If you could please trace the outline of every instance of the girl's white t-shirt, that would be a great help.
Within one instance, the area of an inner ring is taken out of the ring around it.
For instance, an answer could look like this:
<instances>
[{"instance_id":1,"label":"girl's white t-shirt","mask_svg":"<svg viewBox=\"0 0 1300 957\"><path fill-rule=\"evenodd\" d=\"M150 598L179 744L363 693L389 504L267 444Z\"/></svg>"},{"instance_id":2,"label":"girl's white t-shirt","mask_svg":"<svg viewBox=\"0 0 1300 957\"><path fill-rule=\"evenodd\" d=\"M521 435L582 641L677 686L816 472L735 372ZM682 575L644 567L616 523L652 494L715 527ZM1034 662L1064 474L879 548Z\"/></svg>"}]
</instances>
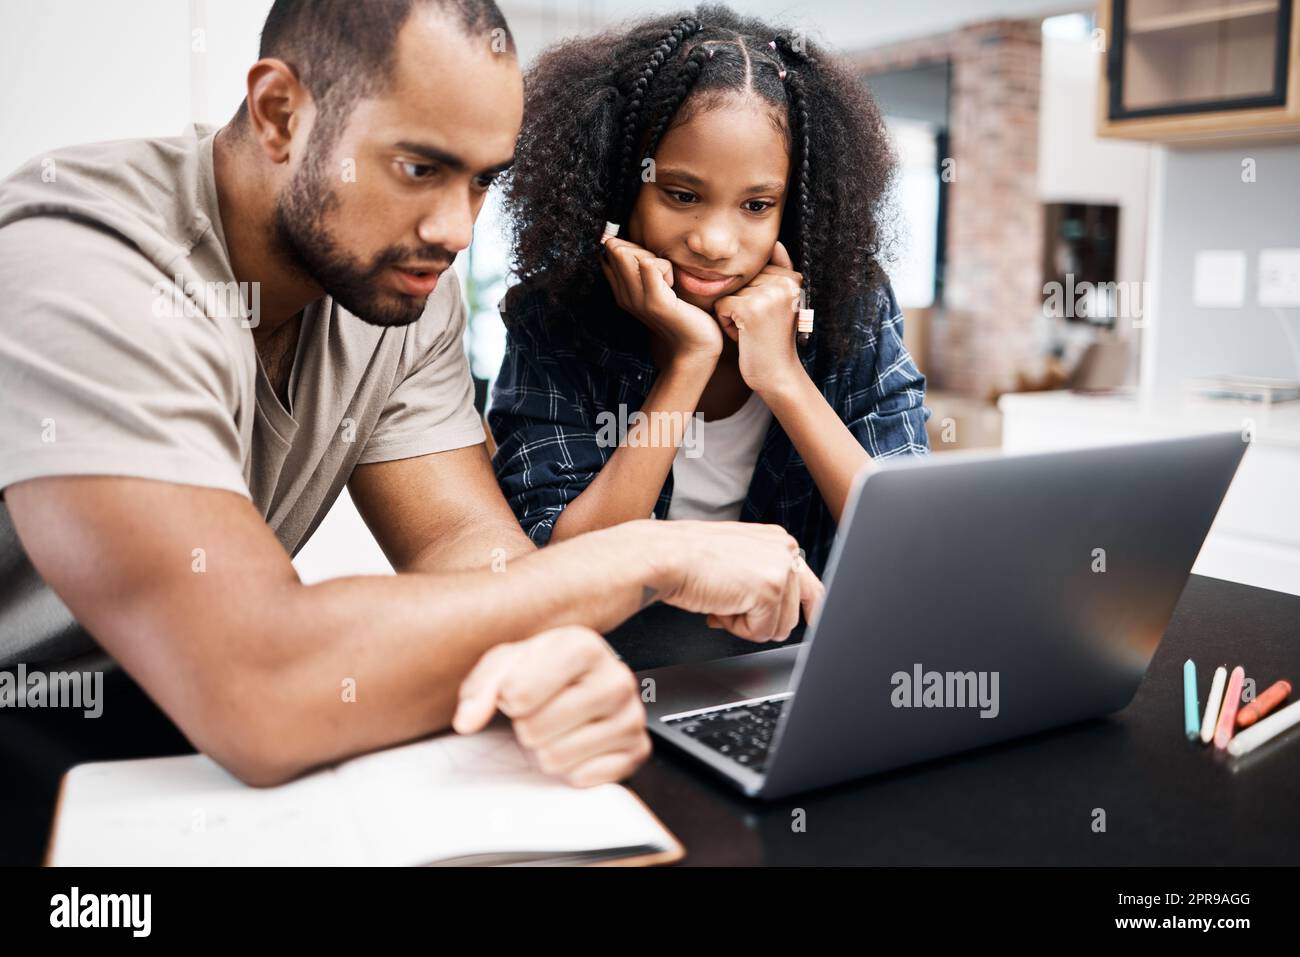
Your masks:
<instances>
[{"instance_id":1,"label":"girl's white t-shirt","mask_svg":"<svg viewBox=\"0 0 1300 957\"><path fill-rule=\"evenodd\" d=\"M734 521L739 518L771 420L770 410L755 391L740 409L728 417L707 422L698 419L691 427L697 431L692 445L699 454L687 455L690 450L685 444L678 449L672 469L673 489L667 519L674 520Z\"/></svg>"}]
</instances>

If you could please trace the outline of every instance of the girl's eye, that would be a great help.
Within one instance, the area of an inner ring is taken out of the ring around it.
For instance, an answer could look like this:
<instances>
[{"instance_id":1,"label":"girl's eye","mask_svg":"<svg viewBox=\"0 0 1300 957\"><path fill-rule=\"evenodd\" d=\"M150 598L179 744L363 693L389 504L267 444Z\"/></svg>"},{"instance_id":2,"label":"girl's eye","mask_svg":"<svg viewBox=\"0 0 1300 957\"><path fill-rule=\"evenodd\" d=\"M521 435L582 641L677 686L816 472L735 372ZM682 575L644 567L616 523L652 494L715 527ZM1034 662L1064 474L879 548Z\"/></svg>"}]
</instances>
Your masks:
<instances>
[{"instance_id":1,"label":"girl's eye","mask_svg":"<svg viewBox=\"0 0 1300 957\"><path fill-rule=\"evenodd\" d=\"M745 209L753 213L761 213L774 207L775 203L764 200L751 200L743 204Z\"/></svg>"},{"instance_id":2,"label":"girl's eye","mask_svg":"<svg viewBox=\"0 0 1300 957\"><path fill-rule=\"evenodd\" d=\"M696 199L695 194L688 191L676 190L666 190L667 195L680 202L689 204Z\"/></svg>"},{"instance_id":3,"label":"girl's eye","mask_svg":"<svg viewBox=\"0 0 1300 957\"><path fill-rule=\"evenodd\" d=\"M481 174L474 178L474 187L480 191L486 192L495 182L499 174L492 173L488 174Z\"/></svg>"},{"instance_id":4,"label":"girl's eye","mask_svg":"<svg viewBox=\"0 0 1300 957\"><path fill-rule=\"evenodd\" d=\"M400 165L405 175L409 178L415 180L423 180L431 178L437 171L437 167L431 164L406 162L401 162Z\"/></svg>"}]
</instances>

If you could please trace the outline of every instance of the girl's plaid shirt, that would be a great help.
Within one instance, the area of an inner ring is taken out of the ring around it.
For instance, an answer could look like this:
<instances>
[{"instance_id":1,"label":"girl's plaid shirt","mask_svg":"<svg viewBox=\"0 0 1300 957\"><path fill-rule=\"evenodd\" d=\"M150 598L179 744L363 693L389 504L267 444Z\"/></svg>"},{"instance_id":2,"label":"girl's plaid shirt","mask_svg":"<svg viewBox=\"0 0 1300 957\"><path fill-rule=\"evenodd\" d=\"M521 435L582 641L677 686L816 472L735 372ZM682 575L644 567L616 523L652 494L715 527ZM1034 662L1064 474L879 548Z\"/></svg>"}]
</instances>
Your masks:
<instances>
[{"instance_id":1,"label":"girl's plaid shirt","mask_svg":"<svg viewBox=\"0 0 1300 957\"><path fill-rule=\"evenodd\" d=\"M615 450L606 422L625 422L642 406L657 374L647 349L620 351L607 345L575 344L549 330L543 296L515 289L510 297L507 349L486 416L498 448L493 461L501 488L527 534L540 546L547 543L561 510L586 489ZM902 342L903 319L891 288L885 287L874 298L875 314L864 299L858 306L861 345L851 357L822 369L816 361L816 335L801 351L801 361L826 399L873 459L929 453L925 424L931 412L923 406L925 381ZM814 572L823 573L836 528L804 462L774 416L758 459L739 520L780 524L799 541ZM674 484L670 473L655 504L654 517L666 518ZM878 324L864 321L878 313Z\"/></svg>"}]
</instances>

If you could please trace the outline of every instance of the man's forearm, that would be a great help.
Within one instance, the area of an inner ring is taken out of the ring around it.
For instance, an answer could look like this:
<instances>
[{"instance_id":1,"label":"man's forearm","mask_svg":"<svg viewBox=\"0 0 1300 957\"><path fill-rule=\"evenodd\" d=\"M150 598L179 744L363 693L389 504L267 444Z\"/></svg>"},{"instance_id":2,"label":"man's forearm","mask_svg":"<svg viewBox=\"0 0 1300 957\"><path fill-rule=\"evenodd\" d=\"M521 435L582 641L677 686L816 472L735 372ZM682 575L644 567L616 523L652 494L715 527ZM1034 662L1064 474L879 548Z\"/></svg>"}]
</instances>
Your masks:
<instances>
[{"instance_id":1,"label":"man's forearm","mask_svg":"<svg viewBox=\"0 0 1300 957\"><path fill-rule=\"evenodd\" d=\"M271 602L274 612L259 617L258 635L249 635L241 652L224 687L236 700L223 702L245 715L258 715L253 727L269 738L252 745L264 784L288 778L312 766L426 734L449 726L460 682L484 651L497 643L521 639L553 626L579 623L601 631L612 628L650 601L664 573L656 563L655 536L638 523L584 537L580 543L559 544L504 564L504 569L435 576L422 574L337 579L310 586L288 586Z\"/></svg>"},{"instance_id":2,"label":"man's forearm","mask_svg":"<svg viewBox=\"0 0 1300 957\"><path fill-rule=\"evenodd\" d=\"M753 524L637 521L526 555L491 571L350 578L305 587L263 517L245 498L229 492L133 478L71 476L30 480L6 487L5 498L15 529L34 567L82 624L171 718L194 745L251 785L279 783L318 764L425 735L448 724L465 674L494 645L572 623L605 632L656 597L686 611L724 616L729 631L755 639L789 634L783 607L793 574L799 581L798 599L811 609L820 585L794 557L795 540L778 527Z\"/></svg>"}]
</instances>

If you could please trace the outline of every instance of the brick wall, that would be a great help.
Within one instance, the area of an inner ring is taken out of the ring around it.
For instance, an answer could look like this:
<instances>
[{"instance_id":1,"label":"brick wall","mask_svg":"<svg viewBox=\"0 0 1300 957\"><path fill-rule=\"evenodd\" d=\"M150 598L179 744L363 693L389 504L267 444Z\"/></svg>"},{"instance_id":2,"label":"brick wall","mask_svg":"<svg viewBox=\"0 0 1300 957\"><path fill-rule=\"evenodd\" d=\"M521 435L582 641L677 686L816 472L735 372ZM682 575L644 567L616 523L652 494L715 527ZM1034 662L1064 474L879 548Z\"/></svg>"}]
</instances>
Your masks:
<instances>
[{"instance_id":1,"label":"brick wall","mask_svg":"<svg viewBox=\"0 0 1300 957\"><path fill-rule=\"evenodd\" d=\"M1037 191L1037 154L1041 45L1039 20L999 20L972 25L953 32L866 51L851 57L865 75L944 61L951 63L950 144L954 176L948 191L947 264L943 307L934 311L925 370L933 387L981 397L1013 386L1017 372L1036 368L1035 319L1041 309L1042 208Z\"/></svg>"}]
</instances>

